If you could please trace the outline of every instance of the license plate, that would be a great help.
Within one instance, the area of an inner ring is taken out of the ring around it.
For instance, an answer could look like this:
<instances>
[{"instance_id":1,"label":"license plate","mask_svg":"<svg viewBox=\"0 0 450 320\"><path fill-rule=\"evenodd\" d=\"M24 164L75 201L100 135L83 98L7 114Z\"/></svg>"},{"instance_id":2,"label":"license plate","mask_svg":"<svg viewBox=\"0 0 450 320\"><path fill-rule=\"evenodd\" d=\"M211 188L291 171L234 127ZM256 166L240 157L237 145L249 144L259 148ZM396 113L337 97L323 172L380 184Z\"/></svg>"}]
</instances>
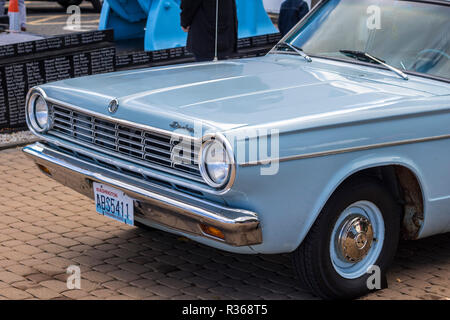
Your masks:
<instances>
[{"instance_id":1,"label":"license plate","mask_svg":"<svg viewBox=\"0 0 450 320\"><path fill-rule=\"evenodd\" d=\"M126 224L129 225L134 225L134 210L133 199L131 198L122 191L104 184L96 183L94 182L93 186L94 188L94 195L95 199L96 211L100 214Z\"/></svg>"}]
</instances>

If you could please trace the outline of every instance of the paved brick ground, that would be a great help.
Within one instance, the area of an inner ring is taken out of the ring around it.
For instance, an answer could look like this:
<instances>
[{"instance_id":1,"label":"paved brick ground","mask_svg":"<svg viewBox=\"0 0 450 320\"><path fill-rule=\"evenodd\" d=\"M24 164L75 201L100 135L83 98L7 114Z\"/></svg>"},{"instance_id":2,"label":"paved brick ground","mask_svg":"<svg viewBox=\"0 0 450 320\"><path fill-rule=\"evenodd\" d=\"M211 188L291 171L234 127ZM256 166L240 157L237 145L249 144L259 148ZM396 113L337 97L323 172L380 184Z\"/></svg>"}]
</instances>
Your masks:
<instances>
[{"instance_id":1,"label":"paved brick ground","mask_svg":"<svg viewBox=\"0 0 450 320\"><path fill-rule=\"evenodd\" d=\"M315 299L313 295L297 287L288 255L256 256L247 256L226 253L194 243L185 239L158 231L127 227L96 214L91 201L43 176L18 149L0 151L0 299L222 299ZM389 288L369 295L362 299L450 299L450 233L422 240L402 243L394 265L389 275ZM68 290L66 284L66 268L70 265L81 266L81 290Z\"/></svg>"}]
</instances>

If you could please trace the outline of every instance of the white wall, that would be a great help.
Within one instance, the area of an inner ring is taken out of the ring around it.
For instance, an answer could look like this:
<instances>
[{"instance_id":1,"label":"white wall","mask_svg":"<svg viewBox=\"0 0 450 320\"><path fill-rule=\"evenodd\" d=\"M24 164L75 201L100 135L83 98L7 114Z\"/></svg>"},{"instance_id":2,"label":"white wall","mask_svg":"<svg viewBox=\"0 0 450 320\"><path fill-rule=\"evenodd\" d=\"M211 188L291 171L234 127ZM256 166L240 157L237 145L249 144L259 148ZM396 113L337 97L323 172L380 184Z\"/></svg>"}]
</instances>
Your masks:
<instances>
[{"instance_id":1,"label":"white wall","mask_svg":"<svg viewBox=\"0 0 450 320\"><path fill-rule=\"evenodd\" d=\"M274 13L279 13L279 11L281 4L284 0L263 0L264 6L267 12ZM311 8L311 0L305 0L308 4L309 8Z\"/></svg>"}]
</instances>

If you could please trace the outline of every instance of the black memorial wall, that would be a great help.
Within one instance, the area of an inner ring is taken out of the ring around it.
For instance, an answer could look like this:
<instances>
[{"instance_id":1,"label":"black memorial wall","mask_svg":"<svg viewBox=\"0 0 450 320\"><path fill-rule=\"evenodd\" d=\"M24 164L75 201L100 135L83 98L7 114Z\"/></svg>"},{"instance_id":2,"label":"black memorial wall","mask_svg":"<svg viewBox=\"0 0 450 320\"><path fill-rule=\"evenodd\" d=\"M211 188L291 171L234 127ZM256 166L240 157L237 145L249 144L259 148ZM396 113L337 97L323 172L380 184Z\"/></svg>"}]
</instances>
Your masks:
<instances>
[{"instance_id":1,"label":"black memorial wall","mask_svg":"<svg viewBox=\"0 0 450 320\"><path fill-rule=\"evenodd\" d=\"M118 52L113 41L113 30L105 30L70 34L21 43L0 46L0 132L8 132L26 128L25 113L25 105L26 95L29 89L40 84L77 77L142 67L148 67L193 61L192 56L183 47L171 49L147 52L142 51ZM279 34L273 34L243 39L239 40L237 57L247 57L265 54L271 46L279 40Z\"/></svg>"}]
</instances>

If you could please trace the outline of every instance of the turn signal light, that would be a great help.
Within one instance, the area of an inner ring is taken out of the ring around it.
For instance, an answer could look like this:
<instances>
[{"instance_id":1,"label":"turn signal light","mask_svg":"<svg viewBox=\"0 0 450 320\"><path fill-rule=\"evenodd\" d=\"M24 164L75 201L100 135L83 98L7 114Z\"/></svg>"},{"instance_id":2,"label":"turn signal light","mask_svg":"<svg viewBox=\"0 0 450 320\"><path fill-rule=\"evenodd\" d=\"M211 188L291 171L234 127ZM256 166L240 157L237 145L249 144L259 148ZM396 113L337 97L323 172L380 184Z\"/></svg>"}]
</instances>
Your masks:
<instances>
[{"instance_id":1,"label":"turn signal light","mask_svg":"<svg viewBox=\"0 0 450 320\"><path fill-rule=\"evenodd\" d=\"M204 225L206 224L201 224L200 226L202 230L204 233L219 239L224 240L225 240L225 237L222 231L212 226Z\"/></svg>"},{"instance_id":2,"label":"turn signal light","mask_svg":"<svg viewBox=\"0 0 450 320\"><path fill-rule=\"evenodd\" d=\"M37 165L40 170L44 173L50 176L51 176L51 174L50 170L46 167L42 165L39 164Z\"/></svg>"}]
</instances>

